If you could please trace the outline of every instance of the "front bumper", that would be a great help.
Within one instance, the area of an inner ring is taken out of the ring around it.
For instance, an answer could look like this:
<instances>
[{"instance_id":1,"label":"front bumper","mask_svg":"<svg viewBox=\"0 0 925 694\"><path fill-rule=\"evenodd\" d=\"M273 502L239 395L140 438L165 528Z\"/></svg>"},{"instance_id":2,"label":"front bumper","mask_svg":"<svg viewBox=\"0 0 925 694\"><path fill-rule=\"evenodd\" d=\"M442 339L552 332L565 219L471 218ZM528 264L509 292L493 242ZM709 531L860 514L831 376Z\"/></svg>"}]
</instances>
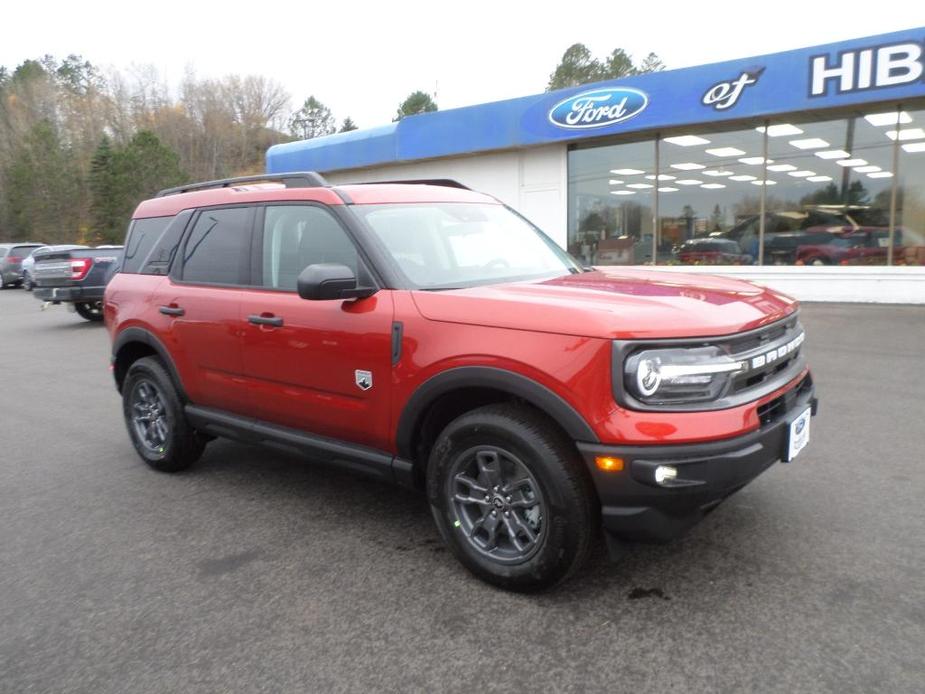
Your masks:
<instances>
[{"instance_id":1,"label":"front bumper","mask_svg":"<svg viewBox=\"0 0 925 694\"><path fill-rule=\"evenodd\" d=\"M591 472L601 504L602 522L604 530L621 539L640 541L664 542L681 534L727 497L744 486L773 464L785 457L790 423L809 406L816 415L818 405L811 378L808 374L799 384L769 405L760 428L747 434L719 441L691 444L624 446L576 443ZM678 478L665 487L654 481L654 470L660 465L671 465L678 470ZM602 472L594 462L598 455L623 459L623 470L618 472Z\"/></svg>"},{"instance_id":2,"label":"front bumper","mask_svg":"<svg viewBox=\"0 0 925 694\"><path fill-rule=\"evenodd\" d=\"M75 287L71 286L55 287L40 287L36 286L33 291L33 296L37 299L43 301L49 301L57 303L91 303L101 301L106 287Z\"/></svg>"}]
</instances>

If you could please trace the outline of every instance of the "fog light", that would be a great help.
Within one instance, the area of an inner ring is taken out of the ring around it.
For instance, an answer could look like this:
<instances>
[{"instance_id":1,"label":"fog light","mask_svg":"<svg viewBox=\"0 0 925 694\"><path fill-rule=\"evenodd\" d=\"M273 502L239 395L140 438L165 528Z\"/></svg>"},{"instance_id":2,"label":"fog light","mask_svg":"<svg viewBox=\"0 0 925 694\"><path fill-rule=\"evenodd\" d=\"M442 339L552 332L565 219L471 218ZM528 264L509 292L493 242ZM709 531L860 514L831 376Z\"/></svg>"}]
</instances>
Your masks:
<instances>
[{"instance_id":1,"label":"fog light","mask_svg":"<svg viewBox=\"0 0 925 694\"><path fill-rule=\"evenodd\" d=\"M654 478L657 484L662 484L672 481L677 478L677 468L670 466L658 466L654 472Z\"/></svg>"},{"instance_id":2,"label":"fog light","mask_svg":"<svg viewBox=\"0 0 925 694\"><path fill-rule=\"evenodd\" d=\"M598 456L595 460L598 469L607 472L615 472L622 471L624 467L624 463L623 459L615 457L610 457Z\"/></svg>"}]
</instances>

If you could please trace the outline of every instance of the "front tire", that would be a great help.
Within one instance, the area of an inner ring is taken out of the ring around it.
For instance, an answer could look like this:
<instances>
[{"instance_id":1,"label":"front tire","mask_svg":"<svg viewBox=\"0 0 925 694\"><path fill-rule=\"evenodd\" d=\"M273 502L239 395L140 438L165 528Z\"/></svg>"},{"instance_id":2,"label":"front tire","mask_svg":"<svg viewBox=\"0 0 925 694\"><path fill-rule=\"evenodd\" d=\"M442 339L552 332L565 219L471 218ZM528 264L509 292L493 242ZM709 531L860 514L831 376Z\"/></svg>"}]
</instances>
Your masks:
<instances>
[{"instance_id":1,"label":"front tire","mask_svg":"<svg viewBox=\"0 0 925 694\"><path fill-rule=\"evenodd\" d=\"M431 452L427 473L428 498L439 531L458 560L479 578L503 588L518 591L536 591L564 581L585 563L594 538L595 498L591 482L570 442L547 418L529 407L511 404L498 404L482 407L458 417L441 432Z\"/></svg>"},{"instance_id":2,"label":"front tire","mask_svg":"<svg viewBox=\"0 0 925 694\"><path fill-rule=\"evenodd\" d=\"M75 309L80 316L86 320L93 322L98 322L103 320L103 310L101 301L95 302L85 302L75 303Z\"/></svg>"},{"instance_id":3,"label":"front tire","mask_svg":"<svg viewBox=\"0 0 925 694\"><path fill-rule=\"evenodd\" d=\"M141 458L151 467L162 472L176 472L186 469L200 458L206 445L205 440L186 421L181 400L171 378L160 361L154 357L145 357L134 362L129 369L122 387L124 417L131 441Z\"/></svg>"}]
</instances>

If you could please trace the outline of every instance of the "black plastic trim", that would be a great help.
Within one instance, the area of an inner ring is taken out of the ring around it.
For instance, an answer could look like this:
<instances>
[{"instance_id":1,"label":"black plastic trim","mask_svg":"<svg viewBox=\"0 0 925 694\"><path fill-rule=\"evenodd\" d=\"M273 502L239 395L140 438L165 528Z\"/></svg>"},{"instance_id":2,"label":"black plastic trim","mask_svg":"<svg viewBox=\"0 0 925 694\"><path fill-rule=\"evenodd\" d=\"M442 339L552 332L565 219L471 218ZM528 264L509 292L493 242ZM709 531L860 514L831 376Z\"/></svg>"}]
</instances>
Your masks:
<instances>
[{"instance_id":1,"label":"black plastic trim","mask_svg":"<svg viewBox=\"0 0 925 694\"><path fill-rule=\"evenodd\" d=\"M565 429L566 433L574 440L596 443L599 439L589 425L573 407L550 389L524 376L507 370L490 367L467 366L450 369L432 377L419 386L408 401L401 414L396 435L399 454L404 458L413 459L412 441L422 418L434 402L441 396L458 389L475 387L492 388L522 399L544 412Z\"/></svg>"},{"instance_id":2,"label":"black plastic trim","mask_svg":"<svg viewBox=\"0 0 925 694\"><path fill-rule=\"evenodd\" d=\"M387 452L309 433L214 409L188 404L185 408L186 416L195 428L205 433L233 439L247 443L269 446L310 457L319 461L354 470L390 482L396 481L392 471L393 456Z\"/></svg>"},{"instance_id":3,"label":"black plastic trim","mask_svg":"<svg viewBox=\"0 0 925 694\"><path fill-rule=\"evenodd\" d=\"M391 363L393 367L397 365L400 362L402 354L403 324L401 321L393 321L391 332Z\"/></svg>"},{"instance_id":4,"label":"black plastic trim","mask_svg":"<svg viewBox=\"0 0 925 694\"><path fill-rule=\"evenodd\" d=\"M160 197L189 192L217 188L223 188L250 183L263 182L281 182L288 188L327 187L328 183L321 175L313 171L295 172L271 174L265 174L237 177L201 182L196 182L175 187L164 189L158 192L155 197Z\"/></svg>"},{"instance_id":5,"label":"black plastic trim","mask_svg":"<svg viewBox=\"0 0 925 694\"><path fill-rule=\"evenodd\" d=\"M132 327L124 329L115 339L111 349L113 364L114 364L121 349L130 343L135 342L142 343L152 348L165 365L183 401L188 400L176 367L167 349L151 332L139 327ZM121 384L118 379L118 374L114 371L113 375L116 381L117 390L121 393Z\"/></svg>"}]
</instances>

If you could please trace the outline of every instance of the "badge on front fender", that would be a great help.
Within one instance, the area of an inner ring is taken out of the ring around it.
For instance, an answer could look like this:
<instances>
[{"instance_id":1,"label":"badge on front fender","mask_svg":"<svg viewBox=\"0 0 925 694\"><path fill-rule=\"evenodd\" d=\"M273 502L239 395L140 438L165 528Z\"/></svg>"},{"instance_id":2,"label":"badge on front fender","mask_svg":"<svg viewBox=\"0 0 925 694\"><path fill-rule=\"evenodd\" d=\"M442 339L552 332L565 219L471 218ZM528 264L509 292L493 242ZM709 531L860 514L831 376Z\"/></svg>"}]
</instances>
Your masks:
<instances>
[{"instance_id":1,"label":"badge on front fender","mask_svg":"<svg viewBox=\"0 0 925 694\"><path fill-rule=\"evenodd\" d=\"M372 388L373 383L373 379L371 371L361 370L355 370L355 383L361 390L366 391Z\"/></svg>"}]
</instances>

